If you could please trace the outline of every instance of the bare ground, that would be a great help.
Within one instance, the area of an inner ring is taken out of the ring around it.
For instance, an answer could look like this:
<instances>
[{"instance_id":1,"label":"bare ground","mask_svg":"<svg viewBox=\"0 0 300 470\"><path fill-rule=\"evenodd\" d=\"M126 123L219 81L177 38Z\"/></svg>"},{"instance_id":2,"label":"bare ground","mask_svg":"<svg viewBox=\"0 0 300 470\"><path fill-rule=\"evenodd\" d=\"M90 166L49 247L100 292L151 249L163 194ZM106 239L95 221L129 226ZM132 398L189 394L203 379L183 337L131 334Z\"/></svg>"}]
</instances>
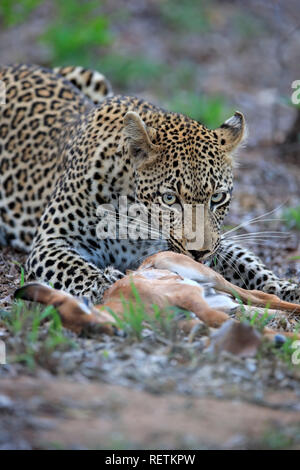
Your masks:
<instances>
[{"instance_id":1,"label":"bare ground","mask_svg":"<svg viewBox=\"0 0 300 470\"><path fill-rule=\"evenodd\" d=\"M299 431L299 404L292 393L274 393L269 395L263 405L231 400L185 397L172 394L159 396L127 388L96 383L75 384L62 379L52 380L24 378L13 380L3 380L1 385L0 408L3 426L0 432L2 447L12 448L12 442L21 449L65 448L72 449L86 448L91 449L174 449L178 448L193 449L205 448L216 449L271 448L288 442L293 449L300 449L295 437Z\"/></svg>"}]
</instances>

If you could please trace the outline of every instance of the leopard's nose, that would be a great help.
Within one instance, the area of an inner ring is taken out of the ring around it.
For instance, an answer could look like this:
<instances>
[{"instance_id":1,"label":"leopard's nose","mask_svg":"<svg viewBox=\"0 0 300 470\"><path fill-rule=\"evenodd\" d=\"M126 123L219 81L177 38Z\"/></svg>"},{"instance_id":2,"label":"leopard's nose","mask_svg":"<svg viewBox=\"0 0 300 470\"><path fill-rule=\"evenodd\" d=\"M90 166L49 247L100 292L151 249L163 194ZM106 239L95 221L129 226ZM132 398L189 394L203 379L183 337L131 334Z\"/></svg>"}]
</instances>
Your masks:
<instances>
[{"instance_id":1,"label":"leopard's nose","mask_svg":"<svg viewBox=\"0 0 300 470\"><path fill-rule=\"evenodd\" d=\"M199 251L197 250L189 250L189 252L196 261L201 261L206 255L210 253L210 251L208 250Z\"/></svg>"}]
</instances>

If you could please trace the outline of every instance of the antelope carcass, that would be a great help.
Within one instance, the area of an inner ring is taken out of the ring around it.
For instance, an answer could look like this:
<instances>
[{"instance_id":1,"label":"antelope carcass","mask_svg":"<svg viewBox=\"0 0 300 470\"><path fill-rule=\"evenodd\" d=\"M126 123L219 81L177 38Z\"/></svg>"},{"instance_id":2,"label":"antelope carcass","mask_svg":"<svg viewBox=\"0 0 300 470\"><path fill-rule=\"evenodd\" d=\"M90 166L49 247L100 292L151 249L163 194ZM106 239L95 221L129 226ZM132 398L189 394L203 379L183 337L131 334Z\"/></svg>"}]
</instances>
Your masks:
<instances>
[{"instance_id":1,"label":"antelope carcass","mask_svg":"<svg viewBox=\"0 0 300 470\"><path fill-rule=\"evenodd\" d=\"M163 314L166 307L175 306L193 313L195 318L179 322L181 326L186 332L201 321L212 327L218 327L231 317L227 313L239 305L234 299L238 298L244 303L252 306L265 307L300 314L300 305L284 302L274 295L255 290L246 290L236 286L225 280L222 276L203 264L197 262L187 256L171 252L160 252L146 259L136 271L129 272L125 277L115 283L105 292L102 304L90 307L80 300L63 291L56 290L46 285L38 283L29 283L18 289L15 294L16 297L56 307L61 317L64 326L78 333L84 330L95 330L109 334L114 334L117 330L115 317L112 312L121 318L124 310L124 301L138 302L132 288L133 283L148 315L153 314L153 305L159 306ZM264 334L271 337L279 332L265 327ZM286 336L295 336L287 332L282 334Z\"/></svg>"}]
</instances>

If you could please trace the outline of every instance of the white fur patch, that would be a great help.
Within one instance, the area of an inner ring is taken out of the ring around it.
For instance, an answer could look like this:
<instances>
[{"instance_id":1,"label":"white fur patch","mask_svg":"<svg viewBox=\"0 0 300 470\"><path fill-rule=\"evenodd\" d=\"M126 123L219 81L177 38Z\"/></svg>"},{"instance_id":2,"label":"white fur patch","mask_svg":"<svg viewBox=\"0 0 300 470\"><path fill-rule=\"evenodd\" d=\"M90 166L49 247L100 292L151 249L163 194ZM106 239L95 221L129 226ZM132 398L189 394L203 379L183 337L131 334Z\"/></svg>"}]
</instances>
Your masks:
<instances>
[{"instance_id":1,"label":"white fur patch","mask_svg":"<svg viewBox=\"0 0 300 470\"><path fill-rule=\"evenodd\" d=\"M79 307L83 310L85 314L90 315L91 315L92 312L91 311L88 306L83 303L84 302L79 302Z\"/></svg>"},{"instance_id":2,"label":"white fur patch","mask_svg":"<svg viewBox=\"0 0 300 470\"><path fill-rule=\"evenodd\" d=\"M223 311L229 312L237 307L239 305L235 301L230 298L227 294L223 294L216 291L213 288L211 283L203 285L197 281L185 278L179 283L197 287L201 290L201 294L210 307L215 309L219 309ZM209 291L208 290L209 286Z\"/></svg>"}]
</instances>

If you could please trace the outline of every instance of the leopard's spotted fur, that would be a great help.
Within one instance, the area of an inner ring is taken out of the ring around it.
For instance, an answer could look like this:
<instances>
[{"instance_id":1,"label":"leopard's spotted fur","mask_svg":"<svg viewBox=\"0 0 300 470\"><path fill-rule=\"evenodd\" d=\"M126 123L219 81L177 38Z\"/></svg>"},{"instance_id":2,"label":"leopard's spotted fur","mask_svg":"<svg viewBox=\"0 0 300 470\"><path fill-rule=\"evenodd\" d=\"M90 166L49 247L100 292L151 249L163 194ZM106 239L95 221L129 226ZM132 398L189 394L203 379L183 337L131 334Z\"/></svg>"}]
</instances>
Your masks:
<instances>
[{"instance_id":1,"label":"leopard's spotted fur","mask_svg":"<svg viewBox=\"0 0 300 470\"><path fill-rule=\"evenodd\" d=\"M51 283L57 288L63 288L74 294L89 296L96 302L100 299L105 288L122 274L127 267L135 267L147 254L166 249L188 253L187 238L174 238L174 220L170 239L148 240L117 240L110 237L101 240L97 235L97 227L101 218L97 210L104 202L116 207L119 196L127 196L129 200L142 202L149 209L151 202L164 207L166 194L178 203L203 204L205 212L205 236L202 251L188 251L194 257L206 259L218 249L226 257L226 262L217 261L214 268L224 273L226 278L235 283L276 293L286 300L300 301L298 286L279 279L262 265L259 259L244 249L225 242L220 243L220 228L229 205L232 189L232 154L242 139L244 130L244 118L239 112L218 129L210 130L183 115L167 112L145 101L130 97L111 96L111 89L105 78L99 74L79 68L64 68L53 71L34 66L4 66L0 70L0 78L6 84L6 105L0 105L0 241L29 252L27 267L28 276ZM236 279L236 262L244 280Z\"/></svg>"}]
</instances>

